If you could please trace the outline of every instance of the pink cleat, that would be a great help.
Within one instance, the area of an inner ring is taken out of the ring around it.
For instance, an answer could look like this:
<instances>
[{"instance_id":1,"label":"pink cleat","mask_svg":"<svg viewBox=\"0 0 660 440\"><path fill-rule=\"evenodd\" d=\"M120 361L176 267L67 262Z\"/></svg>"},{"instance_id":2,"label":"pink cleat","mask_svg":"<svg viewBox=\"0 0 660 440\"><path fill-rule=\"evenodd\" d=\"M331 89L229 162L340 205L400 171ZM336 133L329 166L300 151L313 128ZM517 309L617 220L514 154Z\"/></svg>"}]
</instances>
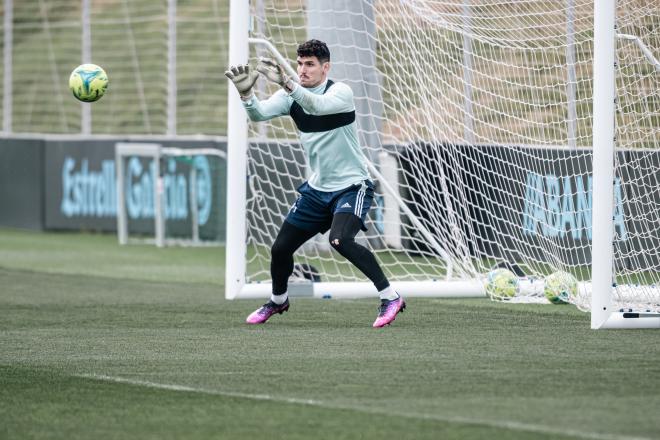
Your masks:
<instances>
[{"instance_id":1,"label":"pink cleat","mask_svg":"<svg viewBox=\"0 0 660 440\"><path fill-rule=\"evenodd\" d=\"M281 314L289 309L289 302L288 297L283 304L279 305L271 301L265 304L247 317L246 322L248 324L262 324L266 322L269 318L275 314Z\"/></svg>"},{"instance_id":2,"label":"pink cleat","mask_svg":"<svg viewBox=\"0 0 660 440\"><path fill-rule=\"evenodd\" d=\"M391 324L391 322L395 320L397 314L404 311L406 304L402 297L400 297L394 300L381 299L381 305L379 309L379 313L377 318L373 324L373 328L379 328Z\"/></svg>"}]
</instances>

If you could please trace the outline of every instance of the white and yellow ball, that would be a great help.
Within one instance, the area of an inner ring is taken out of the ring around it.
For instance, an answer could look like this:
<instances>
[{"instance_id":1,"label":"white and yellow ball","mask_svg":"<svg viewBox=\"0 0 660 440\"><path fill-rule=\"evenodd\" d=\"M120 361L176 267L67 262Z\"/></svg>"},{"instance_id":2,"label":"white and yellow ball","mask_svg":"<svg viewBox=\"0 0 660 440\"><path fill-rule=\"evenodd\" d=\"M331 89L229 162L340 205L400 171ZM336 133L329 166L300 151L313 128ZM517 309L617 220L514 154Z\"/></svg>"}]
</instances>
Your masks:
<instances>
[{"instance_id":1,"label":"white and yellow ball","mask_svg":"<svg viewBox=\"0 0 660 440\"><path fill-rule=\"evenodd\" d=\"M576 298L578 291L578 282L576 278L568 272L558 271L546 277L544 288L544 295L552 304L564 304L569 302L570 298Z\"/></svg>"},{"instance_id":2,"label":"white and yellow ball","mask_svg":"<svg viewBox=\"0 0 660 440\"><path fill-rule=\"evenodd\" d=\"M106 92L108 85L108 77L104 69L94 64L82 64L74 69L69 78L69 87L75 97L79 100L85 102L93 102L99 100Z\"/></svg>"},{"instance_id":3,"label":"white and yellow ball","mask_svg":"<svg viewBox=\"0 0 660 440\"><path fill-rule=\"evenodd\" d=\"M513 297L517 295L519 291L519 279L512 271L503 268L499 268L488 273L485 284L485 289L488 296L492 299L496 299L505 300Z\"/></svg>"}]
</instances>

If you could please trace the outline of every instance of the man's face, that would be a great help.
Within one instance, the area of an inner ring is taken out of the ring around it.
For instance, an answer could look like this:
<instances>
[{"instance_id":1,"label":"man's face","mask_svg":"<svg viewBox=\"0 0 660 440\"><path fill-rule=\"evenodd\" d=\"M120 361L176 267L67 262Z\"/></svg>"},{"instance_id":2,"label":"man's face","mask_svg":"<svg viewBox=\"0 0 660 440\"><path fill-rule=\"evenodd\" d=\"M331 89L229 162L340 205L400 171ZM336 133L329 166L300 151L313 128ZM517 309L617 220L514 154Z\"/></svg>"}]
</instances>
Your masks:
<instances>
[{"instance_id":1,"label":"man's face","mask_svg":"<svg viewBox=\"0 0 660 440\"><path fill-rule=\"evenodd\" d=\"M323 83L326 79L330 66L329 62L320 63L316 56L303 57L299 56L297 59L298 66L297 67L297 71L300 81L300 85L306 88L313 88Z\"/></svg>"}]
</instances>

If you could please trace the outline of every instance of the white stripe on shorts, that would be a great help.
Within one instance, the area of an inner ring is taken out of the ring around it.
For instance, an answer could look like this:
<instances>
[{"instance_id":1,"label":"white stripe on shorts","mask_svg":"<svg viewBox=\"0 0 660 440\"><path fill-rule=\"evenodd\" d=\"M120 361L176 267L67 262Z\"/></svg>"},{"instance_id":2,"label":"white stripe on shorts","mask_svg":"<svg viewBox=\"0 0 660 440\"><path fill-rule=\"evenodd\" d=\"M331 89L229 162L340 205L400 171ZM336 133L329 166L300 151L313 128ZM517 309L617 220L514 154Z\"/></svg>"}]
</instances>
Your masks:
<instances>
[{"instance_id":1,"label":"white stripe on shorts","mask_svg":"<svg viewBox=\"0 0 660 440\"><path fill-rule=\"evenodd\" d=\"M365 194L365 191L361 190L359 190L356 199L356 203L355 210L354 212L356 216L361 217L361 213Z\"/></svg>"}]
</instances>

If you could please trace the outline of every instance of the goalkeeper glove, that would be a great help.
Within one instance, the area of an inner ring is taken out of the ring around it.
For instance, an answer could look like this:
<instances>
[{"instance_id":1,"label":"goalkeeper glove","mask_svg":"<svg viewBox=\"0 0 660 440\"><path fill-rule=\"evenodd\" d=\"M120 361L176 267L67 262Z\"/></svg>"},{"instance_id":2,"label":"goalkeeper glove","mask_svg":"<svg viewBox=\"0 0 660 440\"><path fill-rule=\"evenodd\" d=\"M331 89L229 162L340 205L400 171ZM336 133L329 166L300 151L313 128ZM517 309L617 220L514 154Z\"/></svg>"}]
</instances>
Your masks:
<instances>
[{"instance_id":1,"label":"goalkeeper glove","mask_svg":"<svg viewBox=\"0 0 660 440\"><path fill-rule=\"evenodd\" d=\"M258 72L250 71L250 67L247 63L246 65L230 66L229 70L225 71L225 76L232 81L242 99L249 99L252 95L252 88L258 77Z\"/></svg>"},{"instance_id":2,"label":"goalkeeper glove","mask_svg":"<svg viewBox=\"0 0 660 440\"><path fill-rule=\"evenodd\" d=\"M284 72L281 66L271 59L265 58L260 58L257 67L257 71L266 77L270 81L279 85L289 92L291 92L293 88L293 83L290 79Z\"/></svg>"}]
</instances>

